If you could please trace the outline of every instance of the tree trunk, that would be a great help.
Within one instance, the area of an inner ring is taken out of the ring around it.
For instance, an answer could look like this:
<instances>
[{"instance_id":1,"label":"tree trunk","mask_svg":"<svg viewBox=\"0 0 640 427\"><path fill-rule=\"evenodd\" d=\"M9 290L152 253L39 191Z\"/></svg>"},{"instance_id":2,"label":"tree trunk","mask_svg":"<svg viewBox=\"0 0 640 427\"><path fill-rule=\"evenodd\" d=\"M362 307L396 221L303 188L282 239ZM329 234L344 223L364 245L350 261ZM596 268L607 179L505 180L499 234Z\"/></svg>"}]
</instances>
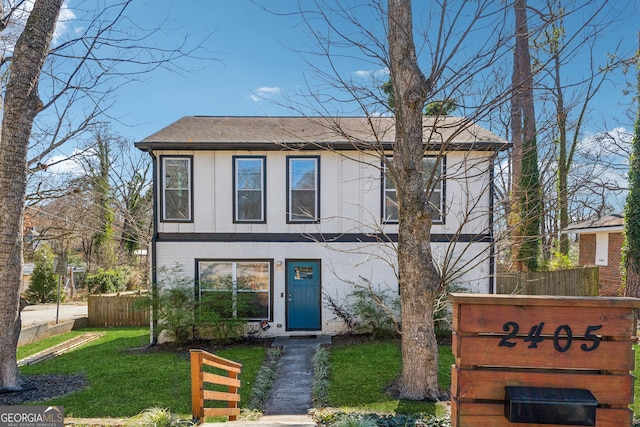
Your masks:
<instances>
[{"instance_id":1,"label":"tree trunk","mask_svg":"<svg viewBox=\"0 0 640 427\"><path fill-rule=\"evenodd\" d=\"M509 221L512 235L512 256L517 270L536 270L538 262L541 207L535 119L535 113L533 95L533 82L529 49L528 29L526 11L526 0L516 0L514 4L516 27L516 43L514 51L514 66L512 87L511 128L514 146L511 209Z\"/></svg>"},{"instance_id":2,"label":"tree trunk","mask_svg":"<svg viewBox=\"0 0 640 427\"><path fill-rule=\"evenodd\" d=\"M433 319L434 303L440 289L441 280L433 262L431 250L431 231L432 219L428 204L421 167L425 149L423 142L422 111L430 89L429 84L418 67L412 31L411 0L388 0L388 35L391 76L395 101L396 124L395 129L395 143L392 163L397 179L396 186L399 214L398 263L402 318L402 371L399 385L401 398L417 400L427 399L436 400L440 397L437 376L438 368L438 352Z\"/></svg>"},{"instance_id":3,"label":"tree trunk","mask_svg":"<svg viewBox=\"0 0 640 427\"><path fill-rule=\"evenodd\" d=\"M623 251L623 267L625 268L624 283L624 296L640 298L640 102L638 102L634 132L634 136L631 145L631 150L629 174L629 190L625 204L625 216L624 229L625 241ZM637 59L637 76L636 90L637 96L640 96L640 54Z\"/></svg>"},{"instance_id":4,"label":"tree trunk","mask_svg":"<svg viewBox=\"0 0 640 427\"><path fill-rule=\"evenodd\" d=\"M0 390L16 390L20 388L16 358L16 350L21 326L19 289L22 278L23 252L22 239L23 211L26 191L27 161L27 150L33 122L42 105L38 95L38 81L49 47L63 0L36 0L24 30L16 43L10 68L10 75L5 95L0 145L0 240Z\"/></svg>"}]
</instances>

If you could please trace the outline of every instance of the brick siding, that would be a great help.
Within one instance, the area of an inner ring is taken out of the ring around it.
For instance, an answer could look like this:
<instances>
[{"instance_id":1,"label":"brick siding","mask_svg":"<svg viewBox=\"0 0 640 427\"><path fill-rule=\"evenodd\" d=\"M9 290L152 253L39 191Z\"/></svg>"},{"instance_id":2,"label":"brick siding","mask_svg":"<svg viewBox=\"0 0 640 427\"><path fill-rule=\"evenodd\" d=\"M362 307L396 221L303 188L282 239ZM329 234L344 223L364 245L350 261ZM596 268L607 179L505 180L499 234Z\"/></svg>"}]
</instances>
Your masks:
<instances>
[{"instance_id":1,"label":"brick siding","mask_svg":"<svg viewBox=\"0 0 640 427\"><path fill-rule=\"evenodd\" d=\"M608 246L608 266L599 266L600 288L600 295L607 296L620 296L620 287L622 283L622 279L620 269L621 251L623 240L623 233L619 232L615 233L609 233ZM596 234L579 234L579 264L583 266L595 265L596 249Z\"/></svg>"}]
</instances>

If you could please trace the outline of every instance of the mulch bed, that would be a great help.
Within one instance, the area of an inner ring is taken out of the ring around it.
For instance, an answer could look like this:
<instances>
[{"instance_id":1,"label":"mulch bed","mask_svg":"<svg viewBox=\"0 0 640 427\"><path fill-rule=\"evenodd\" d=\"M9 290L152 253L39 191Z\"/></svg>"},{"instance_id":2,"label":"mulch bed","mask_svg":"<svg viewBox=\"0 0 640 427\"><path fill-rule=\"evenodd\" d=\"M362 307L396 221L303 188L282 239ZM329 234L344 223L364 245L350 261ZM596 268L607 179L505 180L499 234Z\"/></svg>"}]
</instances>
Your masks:
<instances>
[{"instance_id":1,"label":"mulch bed","mask_svg":"<svg viewBox=\"0 0 640 427\"><path fill-rule=\"evenodd\" d=\"M16 391L4 391L0 390L0 405L21 405L28 402L37 402L57 397L63 396L67 394L82 390L88 386L88 382L83 375L43 374L39 375L28 376L22 375L19 380L22 390Z\"/></svg>"}]
</instances>

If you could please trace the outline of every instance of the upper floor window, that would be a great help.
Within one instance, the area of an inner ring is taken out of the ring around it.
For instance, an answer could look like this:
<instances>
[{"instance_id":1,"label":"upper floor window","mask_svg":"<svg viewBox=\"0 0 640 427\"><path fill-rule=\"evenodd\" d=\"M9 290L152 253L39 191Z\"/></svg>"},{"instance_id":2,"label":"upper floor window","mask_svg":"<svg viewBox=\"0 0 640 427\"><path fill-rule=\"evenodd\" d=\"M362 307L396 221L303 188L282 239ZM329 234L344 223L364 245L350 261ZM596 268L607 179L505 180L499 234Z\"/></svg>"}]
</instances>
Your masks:
<instances>
[{"instance_id":1,"label":"upper floor window","mask_svg":"<svg viewBox=\"0 0 640 427\"><path fill-rule=\"evenodd\" d=\"M428 201L432 216L433 222L443 222L443 215L444 211L443 207L444 183L442 177L445 161L445 157L441 158L439 162L437 158L432 156L423 157L422 166L422 173L424 181L425 192L427 192L429 200ZM399 218L398 213L398 203L395 184L390 174L385 170L384 176L383 219L387 222L397 222ZM426 187L431 180L431 189ZM435 174L432 173L435 168Z\"/></svg>"},{"instance_id":2,"label":"upper floor window","mask_svg":"<svg viewBox=\"0 0 640 427\"><path fill-rule=\"evenodd\" d=\"M287 222L317 222L319 218L319 157L297 157L289 156L287 160Z\"/></svg>"},{"instance_id":3,"label":"upper floor window","mask_svg":"<svg viewBox=\"0 0 640 427\"><path fill-rule=\"evenodd\" d=\"M266 179L265 172L266 157L234 157L234 222L254 222L261 223L265 222L265 183Z\"/></svg>"},{"instance_id":4,"label":"upper floor window","mask_svg":"<svg viewBox=\"0 0 640 427\"><path fill-rule=\"evenodd\" d=\"M177 156L173 157L165 156L161 156L162 202L162 221L192 221L192 156Z\"/></svg>"}]
</instances>

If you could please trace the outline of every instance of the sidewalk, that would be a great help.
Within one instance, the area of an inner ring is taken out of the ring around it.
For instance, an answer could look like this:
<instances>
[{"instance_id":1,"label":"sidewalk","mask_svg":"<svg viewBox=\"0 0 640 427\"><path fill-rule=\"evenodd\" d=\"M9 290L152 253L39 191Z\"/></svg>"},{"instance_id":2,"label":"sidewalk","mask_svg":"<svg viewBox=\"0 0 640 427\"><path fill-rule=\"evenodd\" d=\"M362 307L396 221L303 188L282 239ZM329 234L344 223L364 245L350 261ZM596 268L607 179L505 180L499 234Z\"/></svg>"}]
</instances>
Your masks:
<instances>
[{"instance_id":1,"label":"sidewalk","mask_svg":"<svg viewBox=\"0 0 640 427\"><path fill-rule=\"evenodd\" d=\"M313 408L312 397L313 370L312 361L314 355L321 345L331 343L331 337L320 335L309 338L283 337L277 337L271 346L283 346L283 352L277 364L278 375L273 385L269 398L266 403L264 414L259 421L235 421L231 424L235 427L283 426L290 427L311 427L316 425L308 414L308 410ZM214 426L231 425L227 423L206 423L202 426L212 427Z\"/></svg>"},{"instance_id":2,"label":"sidewalk","mask_svg":"<svg viewBox=\"0 0 640 427\"><path fill-rule=\"evenodd\" d=\"M82 318L88 316L88 308L87 303L62 303L59 307L54 303L36 304L26 306L21 313L22 324L22 328L26 328L32 326L43 323L55 323L57 314L58 321L61 322L66 320Z\"/></svg>"}]
</instances>

